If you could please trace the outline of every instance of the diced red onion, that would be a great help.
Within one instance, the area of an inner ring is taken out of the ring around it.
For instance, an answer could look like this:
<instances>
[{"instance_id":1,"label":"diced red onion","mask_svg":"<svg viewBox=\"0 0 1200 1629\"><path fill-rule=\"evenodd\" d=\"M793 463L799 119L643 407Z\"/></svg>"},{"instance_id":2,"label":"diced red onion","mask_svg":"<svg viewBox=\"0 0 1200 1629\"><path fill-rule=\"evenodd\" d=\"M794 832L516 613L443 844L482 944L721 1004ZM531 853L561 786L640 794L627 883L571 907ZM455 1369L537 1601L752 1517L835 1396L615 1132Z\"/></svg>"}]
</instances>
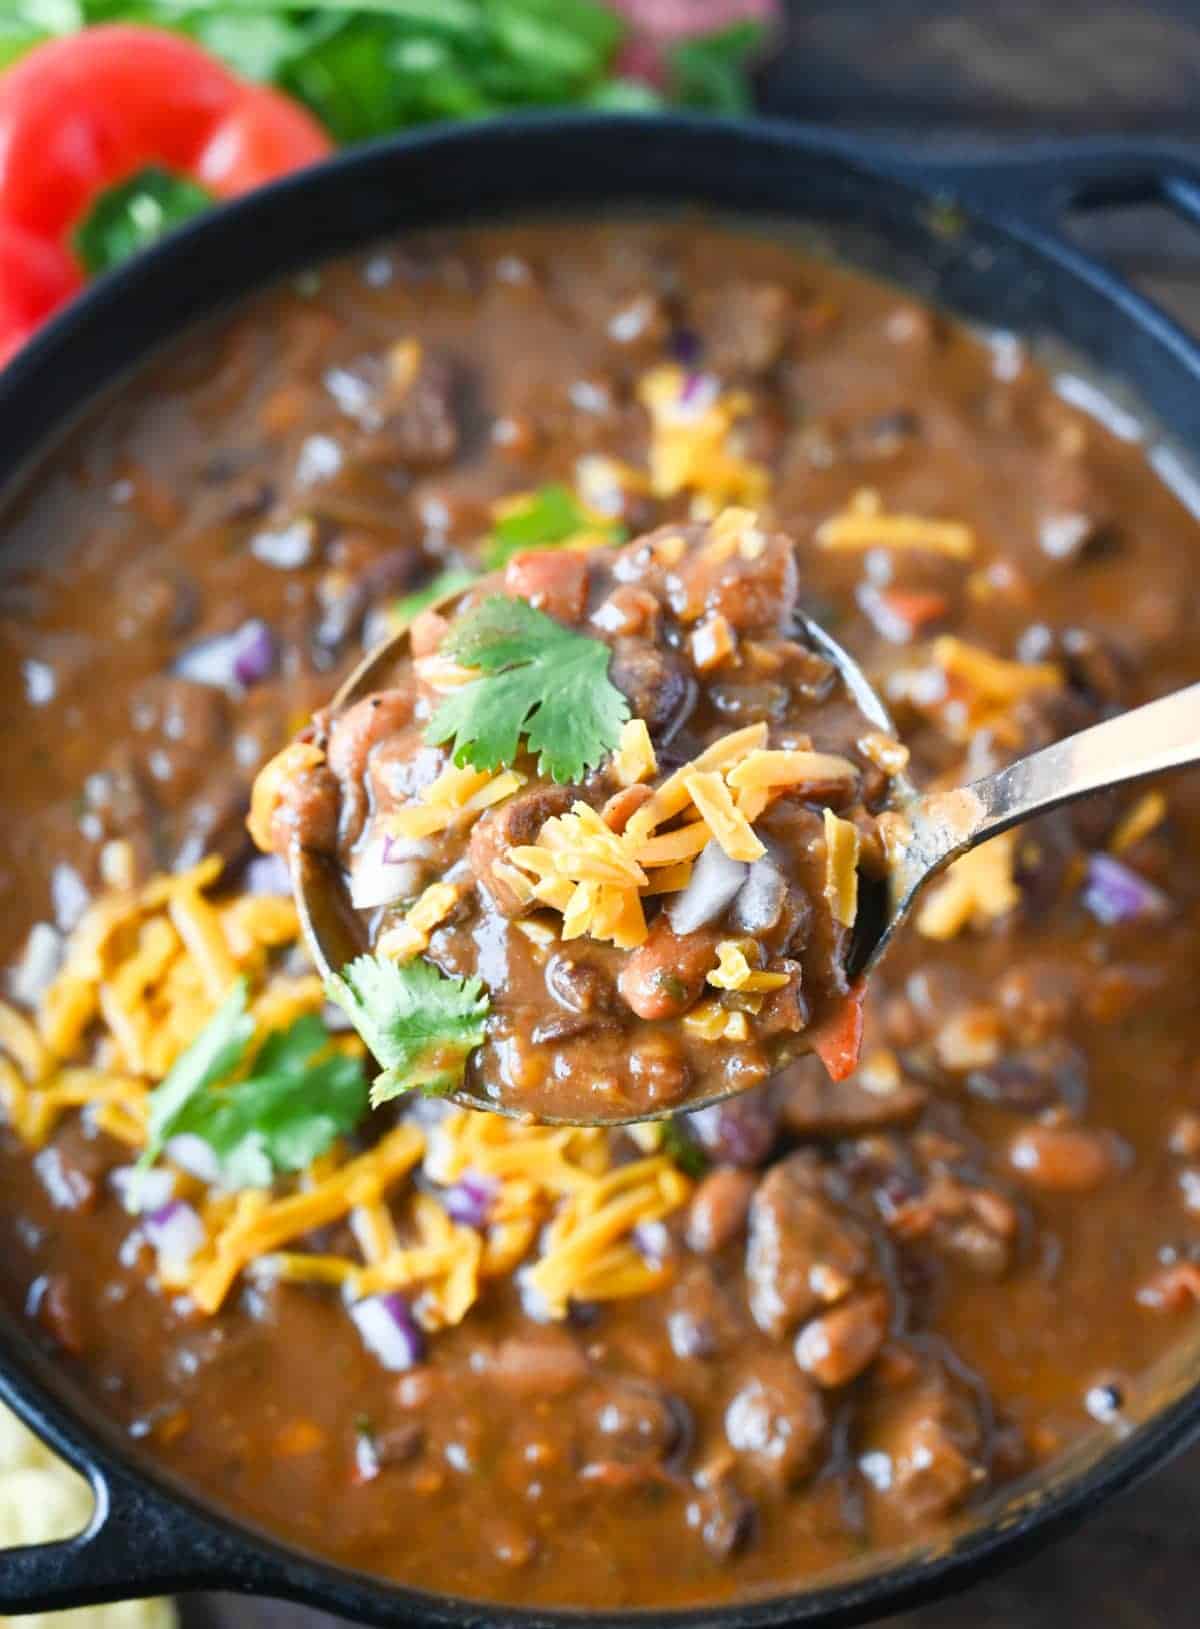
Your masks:
<instances>
[{"instance_id":1,"label":"diced red onion","mask_svg":"<svg viewBox=\"0 0 1200 1629\"><path fill-rule=\"evenodd\" d=\"M768 933L777 924L787 896L787 885L784 876L769 858L762 858L751 863L746 882L737 895L733 908L733 919L739 931L750 934Z\"/></svg>"},{"instance_id":2,"label":"diced red onion","mask_svg":"<svg viewBox=\"0 0 1200 1629\"><path fill-rule=\"evenodd\" d=\"M452 1185L446 1188L440 1196L443 1206L452 1219L467 1226L480 1229L487 1225L498 1188L495 1180L481 1173L467 1171Z\"/></svg>"},{"instance_id":3,"label":"diced red onion","mask_svg":"<svg viewBox=\"0 0 1200 1629\"><path fill-rule=\"evenodd\" d=\"M201 1218L192 1206L183 1201L173 1200L146 1216L142 1225L146 1236L158 1253L161 1262L175 1266L186 1265L204 1245L207 1235Z\"/></svg>"},{"instance_id":4,"label":"diced red onion","mask_svg":"<svg viewBox=\"0 0 1200 1629\"><path fill-rule=\"evenodd\" d=\"M425 1340L405 1299L394 1291L366 1297L349 1305L349 1313L365 1346L388 1371L398 1372L413 1368L422 1361L425 1351Z\"/></svg>"},{"instance_id":5,"label":"diced red onion","mask_svg":"<svg viewBox=\"0 0 1200 1629\"><path fill-rule=\"evenodd\" d=\"M702 355L703 345L701 337L695 330L687 328L677 328L670 335L667 342L667 350L673 359L688 368L696 368Z\"/></svg>"},{"instance_id":6,"label":"diced red onion","mask_svg":"<svg viewBox=\"0 0 1200 1629\"><path fill-rule=\"evenodd\" d=\"M132 1213L157 1213L163 1211L173 1199L175 1181L173 1173L163 1166L139 1172L134 1165L114 1168L109 1175L110 1184L126 1209Z\"/></svg>"},{"instance_id":7,"label":"diced red onion","mask_svg":"<svg viewBox=\"0 0 1200 1629\"><path fill-rule=\"evenodd\" d=\"M1105 853L1095 853L1089 856L1082 897L1085 905L1098 920L1106 925L1163 918L1168 910L1168 900L1161 890L1120 861Z\"/></svg>"},{"instance_id":8,"label":"diced red onion","mask_svg":"<svg viewBox=\"0 0 1200 1629\"><path fill-rule=\"evenodd\" d=\"M208 1185L216 1184L220 1178L220 1163L212 1147L201 1137L192 1133L182 1133L168 1139L165 1145L164 1152L169 1160L180 1168Z\"/></svg>"},{"instance_id":9,"label":"diced red onion","mask_svg":"<svg viewBox=\"0 0 1200 1629\"><path fill-rule=\"evenodd\" d=\"M747 881L750 872L747 863L731 859L716 841L710 841L700 853L687 886L682 892L671 897L667 912L673 931L679 935L689 934L717 919L734 899Z\"/></svg>"},{"instance_id":10,"label":"diced red onion","mask_svg":"<svg viewBox=\"0 0 1200 1629\"><path fill-rule=\"evenodd\" d=\"M685 1131L713 1161L745 1167L755 1167L763 1163L772 1151L777 1137L778 1115L769 1094L760 1088L746 1092L735 1098L681 1116L679 1122Z\"/></svg>"},{"instance_id":11,"label":"diced red onion","mask_svg":"<svg viewBox=\"0 0 1200 1629\"><path fill-rule=\"evenodd\" d=\"M679 417L688 419L701 417L715 403L720 391L719 380L710 373L692 372L686 376L680 392L677 407Z\"/></svg>"},{"instance_id":12,"label":"diced red onion","mask_svg":"<svg viewBox=\"0 0 1200 1629\"><path fill-rule=\"evenodd\" d=\"M413 852L413 845L405 844L404 840L385 837L370 842L353 860L350 875L350 896L352 905L358 910L371 910L419 893L422 874L419 858Z\"/></svg>"},{"instance_id":13,"label":"diced red onion","mask_svg":"<svg viewBox=\"0 0 1200 1629\"><path fill-rule=\"evenodd\" d=\"M194 682L236 691L247 689L269 676L276 664L277 654L276 642L268 625L260 619L250 619L231 633L214 637L191 647L180 655L174 666L174 673Z\"/></svg>"},{"instance_id":14,"label":"diced red onion","mask_svg":"<svg viewBox=\"0 0 1200 1629\"><path fill-rule=\"evenodd\" d=\"M30 930L20 960L10 975L9 990L14 999L27 1006L34 1006L56 976L63 959L65 944L63 937L54 926L47 922L37 922Z\"/></svg>"}]
</instances>

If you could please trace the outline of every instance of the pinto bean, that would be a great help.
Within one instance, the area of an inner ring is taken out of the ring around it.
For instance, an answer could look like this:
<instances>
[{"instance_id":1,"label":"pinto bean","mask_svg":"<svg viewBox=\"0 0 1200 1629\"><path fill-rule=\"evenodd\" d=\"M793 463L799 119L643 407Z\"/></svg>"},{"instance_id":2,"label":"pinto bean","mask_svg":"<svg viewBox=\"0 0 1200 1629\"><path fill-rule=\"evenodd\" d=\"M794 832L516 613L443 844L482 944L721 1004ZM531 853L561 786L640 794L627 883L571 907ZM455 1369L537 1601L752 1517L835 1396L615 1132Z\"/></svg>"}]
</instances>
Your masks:
<instances>
[{"instance_id":1,"label":"pinto bean","mask_svg":"<svg viewBox=\"0 0 1200 1629\"><path fill-rule=\"evenodd\" d=\"M683 1405L663 1390L647 1382L614 1378L597 1383L581 1401L581 1422L583 1427L585 1452L589 1460L627 1464L648 1460L658 1462L665 1460L678 1444L685 1419Z\"/></svg>"},{"instance_id":2,"label":"pinto bean","mask_svg":"<svg viewBox=\"0 0 1200 1629\"><path fill-rule=\"evenodd\" d=\"M292 840L297 840L301 846L320 853L332 853L337 845L341 800L341 786L325 764L291 775L281 786L280 799L271 819L271 842L274 853L286 854Z\"/></svg>"},{"instance_id":3,"label":"pinto bean","mask_svg":"<svg viewBox=\"0 0 1200 1629\"><path fill-rule=\"evenodd\" d=\"M689 1248L699 1254L710 1254L720 1250L744 1231L756 1181L754 1173L731 1166L721 1166L708 1173L695 1190L687 1212L685 1237Z\"/></svg>"},{"instance_id":4,"label":"pinto bean","mask_svg":"<svg viewBox=\"0 0 1200 1629\"><path fill-rule=\"evenodd\" d=\"M523 600L560 621L573 626L581 620L585 609L587 590L587 561L580 552L548 550L523 553L510 560L505 571L504 593L510 597Z\"/></svg>"},{"instance_id":5,"label":"pinto bean","mask_svg":"<svg viewBox=\"0 0 1200 1629\"><path fill-rule=\"evenodd\" d=\"M1031 1186L1049 1192L1084 1192L1098 1187L1116 1171L1118 1163L1116 1148L1112 1139L1103 1132L1076 1126L1039 1125L1024 1128L1011 1139L1008 1149L1008 1164Z\"/></svg>"},{"instance_id":6,"label":"pinto bean","mask_svg":"<svg viewBox=\"0 0 1200 1629\"><path fill-rule=\"evenodd\" d=\"M848 1384L867 1368L879 1351L887 1334L889 1309L886 1295L880 1290L852 1297L842 1305L809 1322L801 1331L795 1343L794 1354L798 1365L822 1387L835 1388Z\"/></svg>"},{"instance_id":7,"label":"pinto bean","mask_svg":"<svg viewBox=\"0 0 1200 1629\"><path fill-rule=\"evenodd\" d=\"M703 993L707 972L716 965L716 948L720 935L713 929L702 929L686 935L676 935L665 915L660 915L651 928L645 942L631 954L619 977L618 986L622 998L638 1017L651 1021L678 1017L689 1010Z\"/></svg>"},{"instance_id":8,"label":"pinto bean","mask_svg":"<svg viewBox=\"0 0 1200 1629\"><path fill-rule=\"evenodd\" d=\"M502 1339L488 1356L486 1370L489 1379L501 1390L518 1400L564 1395L581 1383L588 1373L587 1360L574 1339L563 1331L547 1328Z\"/></svg>"},{"instance_id":9,"label":"pinto bean","mask_svg":"<svg viewBox=\"0 0 1200 1629\"><path fill-rule=\"evenodd\" d=\"M335 719L330 730L327 758L330 770L344 782L361 780L365 772L366 760L372 748L387 736L404 730L412 720L414 696L410 688L383 691L366 697Z\"/></svg>"}]
</instances>

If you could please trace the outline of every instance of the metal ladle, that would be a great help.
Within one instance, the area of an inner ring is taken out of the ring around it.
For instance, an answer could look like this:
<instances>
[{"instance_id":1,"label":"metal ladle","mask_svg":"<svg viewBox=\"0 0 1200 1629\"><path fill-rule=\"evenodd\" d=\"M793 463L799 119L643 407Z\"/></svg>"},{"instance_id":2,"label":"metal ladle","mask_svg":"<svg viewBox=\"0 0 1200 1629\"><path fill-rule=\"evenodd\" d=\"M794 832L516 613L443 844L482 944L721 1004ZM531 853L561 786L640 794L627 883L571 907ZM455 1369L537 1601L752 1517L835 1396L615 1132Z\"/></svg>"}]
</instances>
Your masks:
<instances>
[{"instance_id":1,"label":"metal ladle","mask_svg":"<svg viewBox=\"0 0 1200 1629\"><path fill-rule=\"evenodd\" d=\"M920 890L948 863L1009 828L1083 796L1200 762L1200 683L1082 731L958 789L918 794L903 776L893 778L891 871L887 884L860 889L860 907L846 960L851 979L870 973L913 908ZM344 875L329 859L294 844L288 861L304 937L319 971L326 976L368 948L362 916L351 907ZM854 659L818 624L798 613L797 632L836 668L863 716L876 728L894 737L896 729L885 706ZM372 650L336 693L329 711L336 714L385 686L388 673L409 656L407 629ZM461 1106L520 1116L518 1107L497 1102L464 1086L451 1099ZM635 1114L617 1108L587 1123L609 1124L668 1117L674 1110L670 1106ZM732 1094L720 1090L686 1103L690 1111ZM462 597L460 592L438 603L437 609L449 609Z\"/></svg>"}]
</instances>

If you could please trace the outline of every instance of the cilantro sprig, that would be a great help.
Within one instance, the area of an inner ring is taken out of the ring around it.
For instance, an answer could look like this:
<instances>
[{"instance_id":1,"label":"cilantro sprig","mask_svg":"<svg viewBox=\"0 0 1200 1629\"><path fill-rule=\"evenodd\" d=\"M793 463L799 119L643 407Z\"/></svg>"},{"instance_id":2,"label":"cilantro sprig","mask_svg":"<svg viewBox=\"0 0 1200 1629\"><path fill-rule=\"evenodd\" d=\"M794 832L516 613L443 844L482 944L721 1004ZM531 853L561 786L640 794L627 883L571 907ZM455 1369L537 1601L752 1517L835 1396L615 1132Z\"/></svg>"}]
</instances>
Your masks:
<instances>
[{"instance_id":1,"label":"cilantro sprig","mask_svg":"<svg viewBox=\"0 0 1200 1629\"><path fill-rule=\"evenodd\" d=\"M569 488L560 483L551 483L538 489L524 502L496 521L483 551L483 560L488 569L501 569L517 553L558 547L574 536L588 534L600 541L619 543L626 539L625 529L615 523L599 520L583 506Z\"/></svg>"},{"instance_id":2,"label":"cilantro sprig","mask_svg":"<svg viewBox=\"0 0 1200 1629\"><path fill-rule=\"evenodd\" d=\"M230 1188L267 1187L277 1173L302 1170L361 1119L367 1107L367 1088L360 1062L330 1049L330 1035L317 1015L303 1015L287 1028L273 1032L252 1052L255 1024L247 1009L247 983L238 979L224 1003L149 1098L148 1145L138 1166L144 1170L159 1157L168 1139L185 1133L199 1136L216 1155L222 1183Z\"/></svg>"},{"instance_id":3,"label":"cilantro sprig","mask_svg":"<svg viewBox=\"0 0 1200 1629\"><path fill-rule=\"evenodd\" d=\"M622 724L630 717L628 701L607 675L611 653L607 645L567 628L523 601L494 595L458 621L440 648L453 660L481 675L445 697L428 725L425 738L434 745L453 741L454 763L491 771L514 763L522 736L530 753L539 755L539 772L562 784L576 781L601 762L617 745Z\"/></svg>"},{"instance_id":4,"label":"cilantro sprig","mask_svg":"<svg viewBox=\"0 0 1200 1629\"><path fill-rule=\"evenodd\" d=\"M395 601L391 608L391 620L397 630L402 631L411 625L421 612L445 596L464 590L477 580L478 573L465 568L453 568L442 571L423 587Z\"/></svg>"},{"instance_id":5,"label":"cilantro sprig","mask_svg":"<svg viewBox=\"0 0 1200 1629\"><path fill-rule=\"evenodd\" d=\"M370 1087L373 1107L415 1088L429 1095L444 1095L460 1084L469 1053L483 1043L490 1002L479 978L462 979L447 975L423 958L399 964L377 955L362 955L326 980L327 995L343 1010L383 1069Z\"/></svg>"}]
</instances>

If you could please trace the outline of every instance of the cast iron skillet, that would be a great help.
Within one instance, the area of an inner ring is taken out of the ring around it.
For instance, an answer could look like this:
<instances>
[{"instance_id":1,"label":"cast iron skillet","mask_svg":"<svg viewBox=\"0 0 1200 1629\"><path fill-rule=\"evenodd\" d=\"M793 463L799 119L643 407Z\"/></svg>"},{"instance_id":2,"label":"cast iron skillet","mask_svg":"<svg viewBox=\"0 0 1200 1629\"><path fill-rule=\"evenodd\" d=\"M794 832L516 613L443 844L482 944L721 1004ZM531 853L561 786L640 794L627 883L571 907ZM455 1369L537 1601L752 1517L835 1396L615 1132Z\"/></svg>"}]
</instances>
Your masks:
<instances>
[{"instance_id":1,"label":"cast iron skillet","mask_svg":"<svg viewBox=\"0 0 1200 1629\"><path fill-rule=\"evenodd\" d=\"M935 165L797 126L585 115L438 130L352 152L215 213L91 289L0 376L0 486L52 443L80 405L189 323L287 271L406 228L499 214L638 204L661 208L689 203L818 226L841 254L973 319L1019 332L1055 337L1131 388L1187 453L1200 460L1200 350L1162 314L1059 237L1055 226L1065 208L1162 201L1200 225L1200 169L1178 148L1048 146L1014 159ZM363 1622L445 1629L627 1629L648 1614L553 1612L484 1607L398 1588L303 1556L201 1502L163 1472L139 1465L129 1443L10 1318L0 1319L0 1395L92 1482L97 1504L90 1528L73 1540L0 1553L0 1612L58 1608L128 1595L206 1587L276 1595L310 1602ZM652 1614L667 1629L767 1629L860 1622L961 1586L1050 1537L1200 1433L1200 1341L1178 1351L1135 1397L1119 1435L1098 1433L1053 1470L969 1513L942 1543L871 1561L799 1593L748 1604Z\"/></svg>"}]
</instances>

